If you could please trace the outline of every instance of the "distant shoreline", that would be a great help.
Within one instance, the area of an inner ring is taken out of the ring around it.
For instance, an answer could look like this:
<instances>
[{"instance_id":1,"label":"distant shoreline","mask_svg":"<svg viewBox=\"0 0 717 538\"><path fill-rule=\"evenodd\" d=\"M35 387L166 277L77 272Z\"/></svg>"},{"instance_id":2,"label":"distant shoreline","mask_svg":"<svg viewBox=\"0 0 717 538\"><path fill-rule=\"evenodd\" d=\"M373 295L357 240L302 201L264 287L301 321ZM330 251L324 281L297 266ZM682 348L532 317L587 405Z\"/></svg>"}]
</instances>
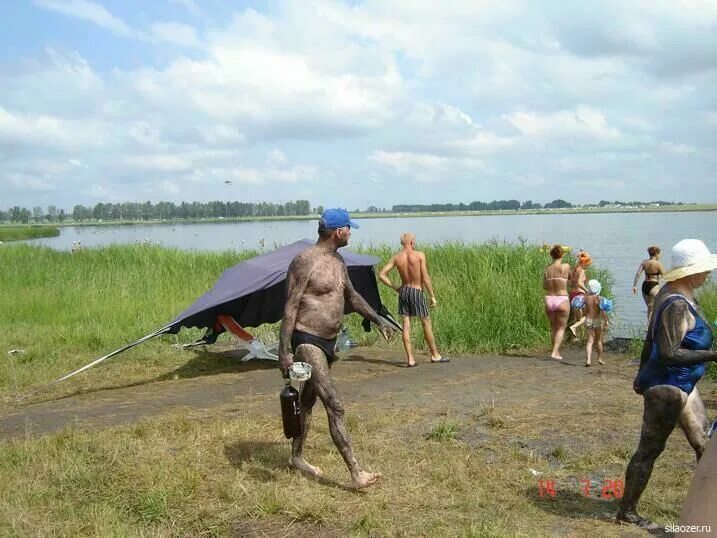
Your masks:
<instances>
[{"instance_id":1,"label":"distant shoreline","mask_svg":"<svg viewBox=\"0 0 717 538\"><path fill-rule=\"evenodd\" d=\"M608 208L591 207L587 208L582 207L558 209L506 210L471 211L417 212L399 212L375 213L351 212L352 218L361 219L451 217L461 217L470 216L483 217L517 215L591 214L620 213L659 213L682 212L708 212L717 211L717 204L695 204L693 205L680 205L633 208L628 207ZM108 226L169 224L189 224L280 221L317 220L318 214L294 216L237 217L219 218L191 219L135 220L90 221L76 222L72 221L21 225L16 223L8 224L0 224L0 228L8 226L17 227L29 227Z\"/></svg>"}]
</instances>

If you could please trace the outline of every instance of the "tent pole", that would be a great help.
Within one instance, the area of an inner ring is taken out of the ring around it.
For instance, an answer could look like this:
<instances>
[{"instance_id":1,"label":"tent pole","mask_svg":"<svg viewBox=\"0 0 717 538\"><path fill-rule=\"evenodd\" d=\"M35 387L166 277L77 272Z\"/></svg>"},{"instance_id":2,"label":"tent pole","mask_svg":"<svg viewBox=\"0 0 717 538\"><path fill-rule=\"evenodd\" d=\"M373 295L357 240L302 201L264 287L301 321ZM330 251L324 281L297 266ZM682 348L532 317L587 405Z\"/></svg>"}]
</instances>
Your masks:
<instances>
[{"instance_id":1,"label":"tent pole","mask_svg":"<svg viewBox=\"0 0 717 538\"><path fill-rule=\"evenodd\" d=\"M168 325L148 335L147 335L136 341L99 358L82 367L36 389L16 399L16 402L19 403L36 394L54 385L70 378L98 364L103 361L112 357L120 353L130 349L155 337L165 333L172 327L172 325Z\"/></svg>"}]
</instances>

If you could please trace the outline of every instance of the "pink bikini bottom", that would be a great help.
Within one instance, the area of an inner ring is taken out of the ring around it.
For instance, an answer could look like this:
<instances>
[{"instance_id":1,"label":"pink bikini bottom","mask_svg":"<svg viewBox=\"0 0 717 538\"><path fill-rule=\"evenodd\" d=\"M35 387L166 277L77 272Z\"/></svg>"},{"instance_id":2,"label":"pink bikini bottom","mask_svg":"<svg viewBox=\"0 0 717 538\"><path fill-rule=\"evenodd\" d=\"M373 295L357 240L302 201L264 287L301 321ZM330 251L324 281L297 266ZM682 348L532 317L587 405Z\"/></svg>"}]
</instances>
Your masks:
<instances>
[{"instance_id":1,"label":"pink bikini bottom","mask_svg":"<svg viewBox=\"0 0 717 538\"><path fill-rule=\"evenodd\" d=\"M548 311L552 312L558 310L561 304L568 301L570 297L566 296L546 295L544 298L546 307Z\"/></svg>"}]
</instances>

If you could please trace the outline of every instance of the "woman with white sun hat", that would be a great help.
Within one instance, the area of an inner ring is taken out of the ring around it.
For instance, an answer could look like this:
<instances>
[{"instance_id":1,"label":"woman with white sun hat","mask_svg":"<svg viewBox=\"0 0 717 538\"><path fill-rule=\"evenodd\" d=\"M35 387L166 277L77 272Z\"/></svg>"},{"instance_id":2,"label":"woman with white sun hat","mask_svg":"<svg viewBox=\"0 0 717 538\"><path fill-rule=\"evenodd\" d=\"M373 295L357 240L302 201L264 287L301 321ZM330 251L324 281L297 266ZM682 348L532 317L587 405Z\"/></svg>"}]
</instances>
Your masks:
<instances>
[{"instance_id":1,"label":"woman with white sun hat","mask_svg":"<svg viewBox=\"0 0 717 538\"><path fill-rule=\"evenodd\" d=\"M617 516L617 521L632 523L649 528L655 526L637 514L636 505L650 477L655 460L663 451L668 437L678 424L682 427L699 461L707 440L706 429L707 423L704 406L695 385L704 375L706 361L717 361L717 351L711 351L713 339L711 328L694 296L694 291L705 283L711 271L717 268L717 255L711 253L702 241L695 239L685 239L674 245L671 252L672 268L662 276L666 283L655 298L653 315L650 321L641 356L640 368L633 385L635 392L643 395L644 403L643 425L638 448L627 467L624 494Z\"/></svg>"}]
</instances>

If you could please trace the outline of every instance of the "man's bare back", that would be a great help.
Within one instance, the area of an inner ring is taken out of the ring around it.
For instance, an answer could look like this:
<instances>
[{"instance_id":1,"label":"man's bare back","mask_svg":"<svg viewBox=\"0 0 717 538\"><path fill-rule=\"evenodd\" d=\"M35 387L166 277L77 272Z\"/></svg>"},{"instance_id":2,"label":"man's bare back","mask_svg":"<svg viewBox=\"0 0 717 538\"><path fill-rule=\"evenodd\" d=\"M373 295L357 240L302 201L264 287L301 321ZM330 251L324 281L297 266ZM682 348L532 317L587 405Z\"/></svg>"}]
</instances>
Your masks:
<instances>
[{"instance_id":1,"label":"man's bare back","mask_svg":"<svg viewBox=\"0 0 717 538\"><path fill-rule=\"evenodd\" d=\"M401 278L403 285L419 289L423 289L424 285L423 274L423 268L426 264L426 258L424 253L416 250L403 250L394 256L394 264Z\"/></svg>"}]
</instances>

